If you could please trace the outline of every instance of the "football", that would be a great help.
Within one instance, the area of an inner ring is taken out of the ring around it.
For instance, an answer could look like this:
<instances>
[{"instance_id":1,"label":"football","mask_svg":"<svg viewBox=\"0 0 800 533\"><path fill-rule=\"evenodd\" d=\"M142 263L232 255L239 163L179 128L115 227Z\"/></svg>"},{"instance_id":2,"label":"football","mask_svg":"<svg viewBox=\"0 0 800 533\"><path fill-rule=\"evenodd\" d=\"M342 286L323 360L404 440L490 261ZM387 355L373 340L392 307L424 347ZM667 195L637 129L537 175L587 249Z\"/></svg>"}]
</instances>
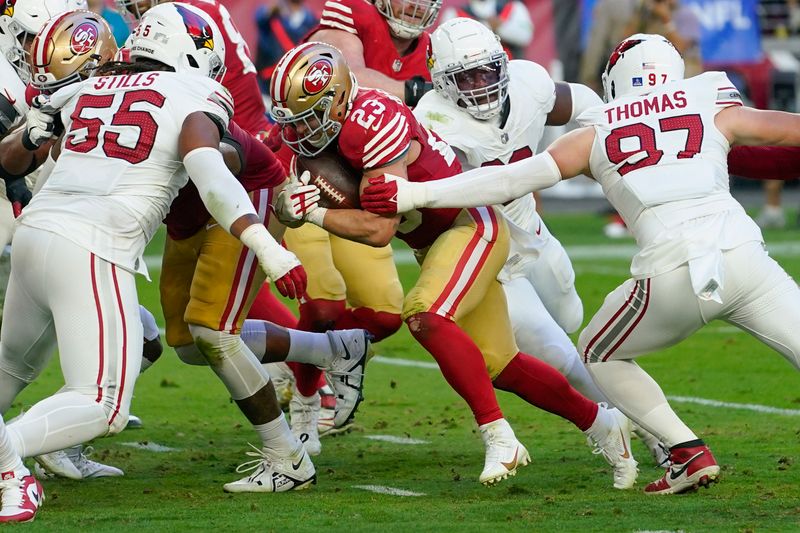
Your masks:
<instances>
[{"instance_id":1,"label":"football","mask_svg":"<svg viewBox=\"0 0 800 533\"><path fill-rule=\"evenodd\" d=\"M320 207L335 209L360 209L359 190L361 176L360 172L353 168L340 156L334 152L326 151L312 158L298 156L296 163L296 172L298 176L302 175L303 171L308 170L312 176L310 182L320 189Z\"/></svg>"}]
</instances>

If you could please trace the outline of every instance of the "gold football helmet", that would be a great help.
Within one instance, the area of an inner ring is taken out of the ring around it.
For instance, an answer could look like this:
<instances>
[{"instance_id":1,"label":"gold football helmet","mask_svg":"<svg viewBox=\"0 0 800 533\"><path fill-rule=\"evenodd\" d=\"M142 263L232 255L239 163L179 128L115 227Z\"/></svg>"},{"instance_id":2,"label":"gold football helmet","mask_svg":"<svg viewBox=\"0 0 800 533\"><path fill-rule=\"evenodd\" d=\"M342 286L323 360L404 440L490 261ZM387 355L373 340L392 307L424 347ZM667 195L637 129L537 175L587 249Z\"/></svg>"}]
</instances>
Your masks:
<instances>
[{"instance_id":1,"label":"gold football helmet","mask_svg":"<svg viewBox=\"0 0 800 533\"><path fill-rule=\"evenodd\" d=\"M357 82L339 49L324 43L308 42L288 51L278 62L271 78L270 91L272 102L271 116L281 126L283 139L293 151L307 157L312 157L320 153L336 138L346 118L351 103L357 91Z\"/></svg>"},{"instance_id":2,"label":"gold football helmet","mask_svg":"<svg viewBox=\"0 0 800 533\"><path fill-rule=\"evenodd\" d=\"M74 10L53 18L39 31L34 40L31 51L30 61L32 85L43 92L53 92L61 87L89 78L97 67L113 58L117 52L117 46L112 31L103 18L92 12L84 10Z\"/></svg>"}]
</instances>

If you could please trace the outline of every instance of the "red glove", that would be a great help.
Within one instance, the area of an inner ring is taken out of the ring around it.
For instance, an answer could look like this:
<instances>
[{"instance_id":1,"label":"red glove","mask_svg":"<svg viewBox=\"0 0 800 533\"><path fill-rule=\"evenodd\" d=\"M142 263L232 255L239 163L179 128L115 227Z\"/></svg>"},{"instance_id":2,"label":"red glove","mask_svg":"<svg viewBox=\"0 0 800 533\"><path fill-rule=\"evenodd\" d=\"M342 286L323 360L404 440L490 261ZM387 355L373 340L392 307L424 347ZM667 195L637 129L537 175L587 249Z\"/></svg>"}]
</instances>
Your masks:
<instances>
[{"instance_id":1,"label":"red glove","mask_svg":"<svg viewBox=\"0 0 800 533\"><path fill-rule=\"evenodd\" d=\"M274 282L274 284L280 294L291 299L296 299L301 297L305 294L307 286L307 276L303 266L297 266L292 269Z\"/></svg>"},{"instance_id":2,"label":"red glove","mask_svg":"<svg viewBox=\"0 0 800 533\"><path fill-rule=\"evenodd\" d=\"M377 214L382 215L395 216L398 212L397 196L398 194L398 184L397 180L386 181L386 174L368 179L369 184L360 195L360 202L362 209Z\"/></svg>"}]
</instances>

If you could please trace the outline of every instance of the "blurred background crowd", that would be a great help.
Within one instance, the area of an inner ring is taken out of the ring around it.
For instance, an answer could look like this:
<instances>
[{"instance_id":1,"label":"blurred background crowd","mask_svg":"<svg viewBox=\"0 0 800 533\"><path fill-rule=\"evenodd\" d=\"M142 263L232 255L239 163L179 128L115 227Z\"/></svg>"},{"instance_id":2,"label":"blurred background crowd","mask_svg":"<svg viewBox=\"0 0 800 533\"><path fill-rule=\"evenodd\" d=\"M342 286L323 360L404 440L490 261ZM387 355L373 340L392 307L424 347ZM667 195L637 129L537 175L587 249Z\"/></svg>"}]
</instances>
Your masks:
<instances>
[{"instance_id":1,"label":"blurred background crowd","mask_svg":"<svg viewBox=\"0 0 800 533\"><path fill-rule=\"evenodd\" d=\"M724 70L738 87L748 104L754 107L796 111L800 108L800 0L445 0L439 22L458 16L467 16L481 20L500 36L510 57L532 59L547 68L554 79L585 84L601 93L600 74L612 49L623 37L637 32L660 33L672 41L685 57L687 78L705 70ZM266 100L269 80L274 65L284 52L295 45L317 24L325 0L223 0L253 53ZM788 221L782 206L782 181L764 185L764 205L756 219L762 227L785 227ZM121 44L129 30L113 9L113 0L89 0L92 9L106 17ZM592 195L591 186L568 191L565 186L564 195ZM734 187L762 187L751 182L734 180Z\"/></svg>"}]
</instances>

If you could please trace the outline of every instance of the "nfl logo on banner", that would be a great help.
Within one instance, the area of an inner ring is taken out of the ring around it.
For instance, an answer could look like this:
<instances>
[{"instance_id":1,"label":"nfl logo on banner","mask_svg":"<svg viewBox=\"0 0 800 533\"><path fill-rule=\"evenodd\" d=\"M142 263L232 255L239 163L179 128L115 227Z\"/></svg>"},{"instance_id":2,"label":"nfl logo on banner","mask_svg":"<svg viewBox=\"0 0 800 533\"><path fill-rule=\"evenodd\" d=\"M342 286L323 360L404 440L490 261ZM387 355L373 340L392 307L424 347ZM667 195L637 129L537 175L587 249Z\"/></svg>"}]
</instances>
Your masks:
<instances>
[{"instance_id":1,"label":"nfl logo on banner","mask_svg":"<svg viewBox=\"0 0 800 533\"><path fill-rule=\"evenodd\" d=\"M633 77L632 80L632 86L635 87L641 87L643 86L643 82L641 77Z\"/></svg>"}]
</instances>

